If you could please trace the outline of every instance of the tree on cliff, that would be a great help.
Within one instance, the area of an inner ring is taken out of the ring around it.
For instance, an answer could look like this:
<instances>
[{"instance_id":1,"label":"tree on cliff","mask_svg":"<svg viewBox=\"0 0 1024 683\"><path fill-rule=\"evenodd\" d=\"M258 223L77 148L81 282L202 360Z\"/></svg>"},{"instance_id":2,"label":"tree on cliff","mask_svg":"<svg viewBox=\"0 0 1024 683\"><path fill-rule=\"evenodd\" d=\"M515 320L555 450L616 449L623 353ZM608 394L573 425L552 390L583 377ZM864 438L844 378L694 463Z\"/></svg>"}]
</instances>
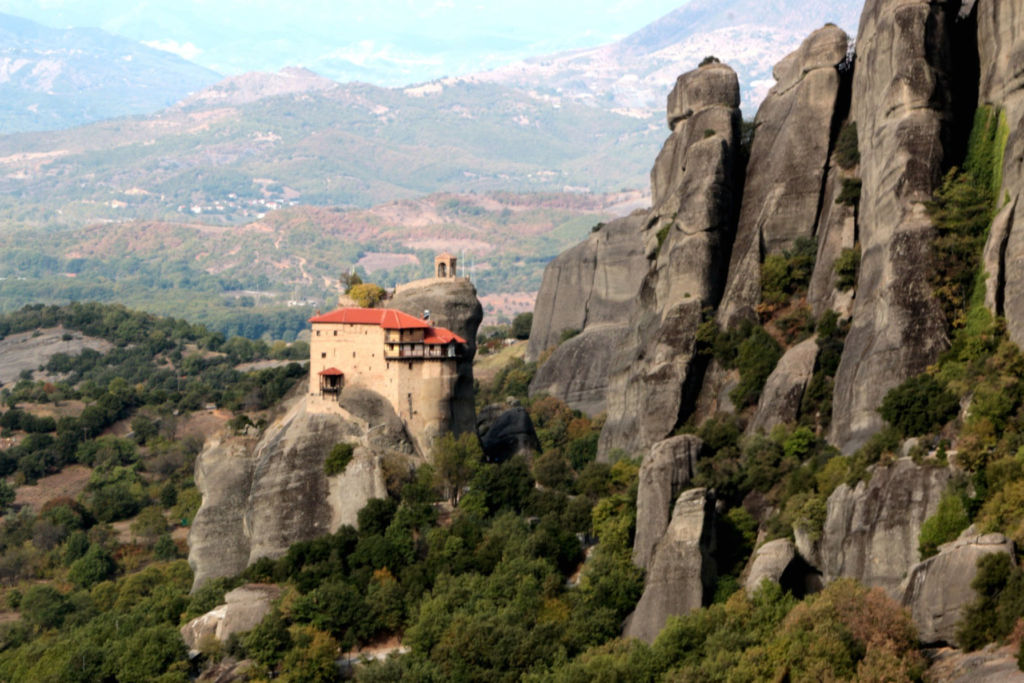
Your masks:
<instances>
[{"instance_id":1,"label":"tree on cliff","mask_svg":"<svg viewBox=\"0 0 1024 683\"><path fill-rule=\"evenodd\" d=\"M467 432L457 438L449 432L437 442L433 450L433 462L436 472L437 484L444 487L445 496L456 506L463 490L479 467L483 456L479 440L476 435Z\"/></svg>"}]
</instances>

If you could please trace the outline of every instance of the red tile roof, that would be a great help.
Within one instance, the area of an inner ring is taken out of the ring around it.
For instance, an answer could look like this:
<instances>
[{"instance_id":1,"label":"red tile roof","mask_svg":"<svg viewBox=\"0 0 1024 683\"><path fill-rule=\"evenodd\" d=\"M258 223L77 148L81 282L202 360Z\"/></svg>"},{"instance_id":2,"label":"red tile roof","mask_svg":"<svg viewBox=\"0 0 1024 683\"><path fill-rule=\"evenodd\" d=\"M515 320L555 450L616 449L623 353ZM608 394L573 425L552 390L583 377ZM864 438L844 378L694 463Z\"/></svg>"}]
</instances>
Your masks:
<instances>
[{"instance_id":1,"label":"red tile roof","mask_svg":"<svg viewBox=\"0 0 1024 683\"><path fill-rule=\"evenodd\" d=\"M344 373L340 370L336 368L329 368L320 372L319 375L324 376L344 376Z\"/></svg>"},{"instance_id":2,"label":"red tile roof","mask_svg":"<svg viewBox=\"0 0 1024 683\"><path fill-rule=\"evenodd\" d=\"M378 325L382 328L392 330L415 329L426 329L424 343L430 345L443 345L453 342L466 343L465 339L444 328L432 327L428 322L397 310L387 309L342 308L327 314L314 317L310 319L311 323Z\"/></svg>"},{"instance_id":3,"label":"red tile roof","mask_svg":"<svg viewBox=\"0 0 1024 683\"><path fill-rule=\"evenodd\" d=\"M460 343L466 343L466 340L444 328L440 328L431 327L427 331L423 342L428 345L444 345L454 341Z\"/></svg>"},{"instance_id":4,"label":"red tile roof","mask_svg":"<svg viewBox=\"0 0 1024 683\"><path fill-rule=\"evenodd\" d=\"M311 318L310 323L360 324L365 325L377 325L385 329L430 329L430 323L397 310L387 309L342 308L329 313Z\"/></svg>"}]
</instances>

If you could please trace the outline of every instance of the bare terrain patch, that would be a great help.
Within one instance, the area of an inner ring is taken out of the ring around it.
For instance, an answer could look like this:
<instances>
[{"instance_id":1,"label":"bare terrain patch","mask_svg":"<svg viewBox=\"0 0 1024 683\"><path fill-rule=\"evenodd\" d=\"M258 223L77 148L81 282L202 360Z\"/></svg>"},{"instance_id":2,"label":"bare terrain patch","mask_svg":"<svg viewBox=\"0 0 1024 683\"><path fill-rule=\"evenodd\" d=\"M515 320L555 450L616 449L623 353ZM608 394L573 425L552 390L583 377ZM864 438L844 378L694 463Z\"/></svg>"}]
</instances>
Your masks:
<instances>
[{"instance_id":1,"label":"bare terrain patch","mask_svg":"<svg viewBox=\"0 0 1024 683\"><path fill-rule=\"evenodd\" d=\"M15 507L30 507L34 512L38 513L46 502L61 497L75 498L85 490L91 476L92 470L84 465L71 465L66 467L59 473L39 479L37 485L20 487L16 490Z\"/></svg>"},{"instance_id":2,"label":"bare terrain patch","mask_svg":"<svg viewBox=\"0 0 1024 683\"><path fill-rule=\"evenodd\" d=\"M51 357L59 353L78 355L83 349L88 348L104 353L114 348L113 344L101 339L88 337L76 332L69 332L62 328L52 328L33 332L28 332L11 335L0 341L0 385L16 381L23 370L37 370L40 365L45 365ZM64 334L71 334L72 338L69 342L63 340Z\"/></svg>"},{"instance_id":3,"label":"bare terrain patch","mask_svg":"<svg viewBox=\"0 0 1024 683\"><path fill-rule=\"evenodd\" d=\"M479 297L481 303L484 308L485 314L482 324L487 325L497 324L500 317L504 316L510 320L520 313L531 312L535 308L538 292L518 292L512 293L489 294Z\"/></svg>"}]
</instances>

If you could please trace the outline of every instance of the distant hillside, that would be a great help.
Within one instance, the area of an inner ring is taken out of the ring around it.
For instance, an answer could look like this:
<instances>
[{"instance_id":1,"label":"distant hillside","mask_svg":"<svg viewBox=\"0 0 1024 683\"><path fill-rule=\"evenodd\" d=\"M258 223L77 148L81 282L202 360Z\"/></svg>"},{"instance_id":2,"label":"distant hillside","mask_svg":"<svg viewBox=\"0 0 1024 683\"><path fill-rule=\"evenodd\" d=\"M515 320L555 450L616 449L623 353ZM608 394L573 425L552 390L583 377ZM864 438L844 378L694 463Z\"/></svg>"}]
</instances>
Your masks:
<instances>
[{"instance_id":1,"label":"distant hillside","mask_svg":"<svg viewBox=\"0 0 1024 683\"><path fill-rule=\"evenodd\" d=\"M0 13L0 115L0 133L59 129L126 115L148 114L168 106L218 80L218 74L173 55L97 29L52 29L28 20Z\"/></svg>"},{"instance_id":2,"label":"distant hillside","mask_svg":"<svg viewBox=\"0 0 1024 683\"><path fill-rule=\"evenodd\" d=\"M220 227L198 222L127 221L59 231L33 229L0 231L0 314L33 302L58 303L87 300L122 303L155 313L184 317L226 332L259 336L271 328L276 339L300 332L312 307L330 306L337 301L339 274L357 268L368 279L389 286L430 275L435 254L444 250L458 251L482 294L536 293L544 267L560 251L584 238L596 223L650 202L638 192L602 196L557 193L537 194L435 195L385 204L366 211L300 207L274 211L249 224ZM513 311L516 302L495 302L494 315ZM284 306L289 299L309 302L305 309Z\"/></svg>"},{"instance_id":3,"label":"distant hillside","mask_svg":"<svg viewBox=\"0 0 1024 683\"><path fill-rule=\"evenodd\" d=\"M678 75L695 67L706 56L713 55L732 66L740 77L745 115L752 118L774 80L772 74L773 65L797 47L808 34L828 22L835 23L853 36L856 31L864 0L693 0L685 5L619 42L600 47L535 58L466 78L471 81L497 83L512 87L536 89L605 108L663 111L666 97Z\"/></svg>"},{"instance_id":4,"label":"distant hillside","mask_svg":"<svg viewBox=\"0 0 1024 683\"><path fill-rule=\"evenodd\" d=\"M221 83L180 106L152 116L109 121L75 129L0 137L0 219L14 225L84 225L91 222L133 219L183 220L183 215L225 225L250 220L271 208L292 203L365 207L440 191L617 191L648 186L647 160L656 154L668 133L661 120L644 120L552 98L538 97L493 84L457 83L403 91L353 83L325 89L327 82L305 71L289 71L282 75L247 75ZM248 102L268 91L287 93Z\"/></svg>"}]
</instances>

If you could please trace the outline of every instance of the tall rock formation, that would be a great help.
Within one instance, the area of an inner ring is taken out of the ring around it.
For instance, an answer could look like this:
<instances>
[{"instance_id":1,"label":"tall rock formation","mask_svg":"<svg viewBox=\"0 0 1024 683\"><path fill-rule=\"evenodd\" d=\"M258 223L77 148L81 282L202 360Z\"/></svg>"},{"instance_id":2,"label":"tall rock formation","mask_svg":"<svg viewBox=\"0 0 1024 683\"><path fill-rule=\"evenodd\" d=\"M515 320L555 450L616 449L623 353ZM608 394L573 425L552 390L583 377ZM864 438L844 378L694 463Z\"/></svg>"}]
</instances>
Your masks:
<instances>
[{"instance_id":1,"label":"tall rock formation","mask_svg":"<svg viewBox=\"0 0 1024 683\"><path fill-rule=\"evenodd\" d=\"M714 500L705 489L693 489L680 495L674 506L670 524L657 544L648 569L644 592L634 612L627 618L623 635L653 643L670 616L686 614L707 604L714 586L715 575Z\"/></svg>"},{"instance_id":2,"label":"tall rock formation","mask_svg":"<svg viewBox=\"0 0 1024 683\"><path fill-rule=\"evenodd\" d=\"M234 438L225 435L209 444L196 461L195 480L204 500L189 532L189 562L195 574L194 589L212 578L236 575L261 557L277 558L284 554L292 543L332 533L345 524L356 526L356 515L369 499L387 497L381 461L383 453L400 449L412 451L408 441L383 444L379 441L395 428L401 431L401 422L396 416L371 434L370 423L354 415L347 420L333 414L311 413L306 410L307 399L291 399L286 405L286 413L270 425L259 440ZM342 475L327 477L323 464L334 445L343 442L357 444L355 456ZM377 411L391 408L389 402L377 395Z\"/></svg>"},{"instance_id":3,"label":"tall rock formation","mask_svg":"<svg viewBox=\"0 0 1024 683\"><path fill-rule=\"evenodd\" d=\"M636 526L633 556L634 563L644 569L648 567L656 546L667 529L675 502L681 491L693 478L697 460L704 446L698 437L691 435L682 435L656 444L644 458L640 469L637 499Z\"/></svg>"},{"instance_id":4,"label":"tall rock formation","mask_svg":"<svg viewBox=\"0 0 1024 683\"><path fill-rule=\"evenodd\" d=\"M641 284L636 309L629 321L629 334L616 351L608 393L608 419L600 438L599 457L607 457L611 450L640 451L667 437L696 398L703 372L695 361L696 333L702 321L704 307L719 304L727 255L733 237L735 165L739 140L739 88L735 73L726 65L711 63L681 76L669 97L668 120L672 132L651 173L653 207L642 235L646 256L654 263Z\"/></svg>"},{"instance_id":5,"label":"tall rock formation","mask_svg":"<svg viewBox=\"0 0 1024 683\"><path fill-rule=\"evenodd\" d=\"M907 378L923 371L948 344L945 317L932 294L928 278L930 244L936 233L925 207L942 178L946 136L952 115L949 70L951 56L948 29L953 9L946 3L931 3L924 0L867 0L858 35L851 113L858 126L861 158L862 190L858 223L862 257L852 324L836 379L830 440L847 454L855 450L883 426L876 410L887 392Z\"/></svg>"},{"instance_id":6,"label":"tall rock formation","mask_svg":"<svg viewBox=\"0 0 1024 683\"><path fill-rule=\"evenodd\" d=\"M530 388L531 395L545 393L560 398L573 408L591 414L604 412L608 378L615 350L628 333L627 324L636 306L635 295L647 270L641 234L647 212L636 212L631 216L613 221L591 234L587 240L560 255L547 267L539 294L527 354L527 361L535 361L547 350L557 347L548 361L539 368ZM580 334L560 345L561 335L565 330L582 330Z\"/></svg>"},{"instance_id":7,"label":"tall rock formation","mask_svg":"<svg viewBox=\"0 0 1024 683\"><path fill-rule=\"evenodd\" d=\"M476 289L468 279L451 278L443 280L427 280L421 285L414 284L403 286L393 299L387 302L388 307L419 317L426 311L430 311L430 319L433 324L447 329L466 340L466 351L457 364L458 377L452 399L452 424L448 426L454 434L476 431L475 395L473 377L473 361L475 357L478 328L483 318L483 309L477 297Z\"/></svg>"},{"instance_id":8,"label":"tall rock formation","mask_svg":"<svg viewBox=\"0 0 1024 683\"><path fill-rule=\"evenodd\" d=\"M784 252L802 238L813 238L817 230L829 159L840 101L841 75L837 68L846 59L849 43L848 35L836 26L827 26L809 36L798 49L775 66L774 73L777 82L757 112L754 140L748 165L735 246L730 263L728 285L716 318L722 327L731 327L741 319L757 320L755 309L761 299L760 264L765 254Z\"/></svg>"}]
</instances>

